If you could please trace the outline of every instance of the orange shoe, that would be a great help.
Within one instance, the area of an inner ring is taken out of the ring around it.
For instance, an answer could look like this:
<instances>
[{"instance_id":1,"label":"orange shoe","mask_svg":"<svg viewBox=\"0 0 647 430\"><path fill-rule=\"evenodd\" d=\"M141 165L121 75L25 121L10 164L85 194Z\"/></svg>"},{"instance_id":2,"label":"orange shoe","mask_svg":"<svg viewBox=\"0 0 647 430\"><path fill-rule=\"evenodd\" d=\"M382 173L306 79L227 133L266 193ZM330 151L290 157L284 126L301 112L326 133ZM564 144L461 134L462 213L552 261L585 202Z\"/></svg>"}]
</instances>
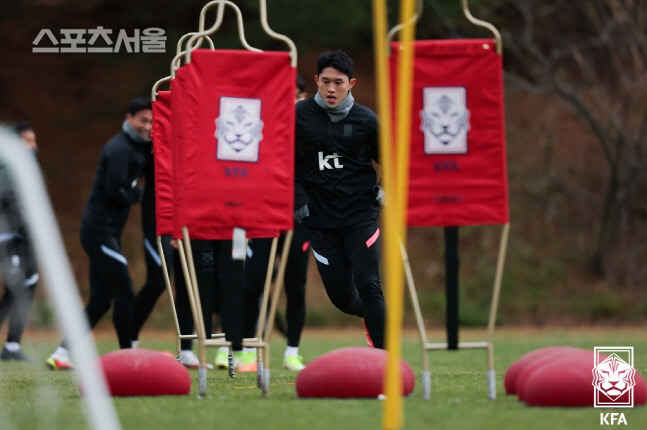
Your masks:
<instances>
[{"instance_id":1,"label":"orange shoe","mask_svg":"<svg viewBox=\"0 0 647 430\"><path fill-rule=\"evenodd\" d=\"M58 360L51 356L46 360L46 364L47 366L50 370L59 371L68 371L73 370L75 369L73 365L69 362L68 361Z\"/></svg>"},{"instance_id":2,"label":"orange shoe","mask_svg":"<svg viewBox=\"0 0 647 430\"><path fill-rule=\"evenodd\" d=\"M256 372L258 368L257 364L258 363L254 362L253 363L249 363L240 365L237 369L238 372Z\"/></svg>"},{"instance_id":3,"label":"orange shoe","mask_svg":"<svg viewBox=\"0 0 647 430\"><path fill-rule=\"evenodd\" d=\"M234 360L235 366L237 371L242 372L253 372L257 371L257 365L256 358L257 360L257 355L256 351L236 351L234 354Z\"/></svg>"},{"instance_id":4,"label":"orange shoe","mask_svg":"<svg viewBox=\"0 0 647 430\"><path fill-rule=\"evenodd\" d=\"M366 337L366 341L367 343L370 348L374 348L374 345L371 337L366 325L365 321L363 319L363 325L365 332Z\"/></svg>"}]
</instances>

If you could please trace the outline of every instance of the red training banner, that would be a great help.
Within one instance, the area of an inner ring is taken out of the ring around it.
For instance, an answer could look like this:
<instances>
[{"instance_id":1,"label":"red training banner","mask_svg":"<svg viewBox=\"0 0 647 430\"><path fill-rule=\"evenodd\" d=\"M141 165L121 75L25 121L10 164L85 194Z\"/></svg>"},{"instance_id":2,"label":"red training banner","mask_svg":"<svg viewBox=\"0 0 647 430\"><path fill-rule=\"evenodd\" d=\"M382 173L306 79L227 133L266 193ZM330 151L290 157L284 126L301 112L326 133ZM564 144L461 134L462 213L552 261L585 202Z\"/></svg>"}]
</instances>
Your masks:
<instances>
[{"instance_id":1,"label":"red training banner","mask_svg":"<svg viewBox=\"0 0 647 430\"><path fill-rule=\"evenodd\" d=\"M173 118L174 236L179 237L182 227L187 227L192 239L231 239L233 227L245 228L248 238L275 236L281 230L291 230L293 226L294 144L295 119L294 96L296 84L296 70L291 66L289 52L257 52L238 50L213 50L199 49L192 52L191 61L179 69L171 85Z\"/></svg>"},{"instance_id":2,"label":"red training banner","mask_svg":"<svg viewBox=\"0 0 647 430\"><path fill-rule=\"evenodd\" d=\"M151 132L151 137L153 144L155 194L156 232L158 236L167 235L171 235L173 230L172 182L171 165L171 138L172 134L171 123L171 96L170 91L159 91L156 98L152 103L153 122Z\"/></svg>"},{"instance_id":3,"label":"red training banner","mask_svg":"<svg viewBox=\"0 0 647 430\"><path fill-rule=\"evenodd\" d=\"M185 110L183 106L185 96L184 91L183 79L185 70L184 66L177 68L175 77L170 81L171 97L171 129L172 133L171 144L171 174L173 203L172 230L174 238L182 238L181 227L176 221L178 209L178 201L182 199L182 194L179 189L178 181L176 180L178 168L178 161L180 154L178 149L184 142L184 116Z\"/></svg>"},{"instance_id":4,"label":"red training banner","mask_svg":"<svg viewBox=\"0 0 647 430\"><path fill-rule=\"evenodd\" d=\"M502 73L502 58L496 51L494 42L489 39L415 41L411 142L407 225L412 226L458 226L508 223L509 217ZM392 80L396 83L397 63L399 44L392 45L391 66Z\"/></svg>"}]
</instances>

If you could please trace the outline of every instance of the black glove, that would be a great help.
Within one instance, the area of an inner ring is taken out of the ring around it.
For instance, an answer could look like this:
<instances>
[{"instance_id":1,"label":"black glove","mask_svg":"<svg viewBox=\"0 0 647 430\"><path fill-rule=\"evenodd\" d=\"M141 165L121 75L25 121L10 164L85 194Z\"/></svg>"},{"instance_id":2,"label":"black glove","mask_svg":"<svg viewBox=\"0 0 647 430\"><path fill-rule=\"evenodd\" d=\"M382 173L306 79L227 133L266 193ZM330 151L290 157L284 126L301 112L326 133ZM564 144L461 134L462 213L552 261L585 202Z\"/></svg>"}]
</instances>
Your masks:
<instances>
[{"instance_id":1,"label":"black glove","mask_svg":"<svg viewBox=\"0 0 647 430\"><path fill-rule=\"evenodd\" d=\"M309 211L307 203L300 208L294 211L294 219L300 224L302 224L305 218L309 216Z\"/></svg>"},{"instance_id":2,"label":"black glove","mask_svg":"<svg viewBox=\"0 0 647 430\"><path fill-rule=\"evenodd\" d=\"M133 194L133 197L134 203L138 203L142 201L144 193L144 189L143 186L137 186L132 189Z\"/></svg>"},{"instance_id":3,"label":"black glove","mask_svg":"<svg viewBox=\"0 0 647 430\"><path fill-rule=\"evenodd\" d=\"M382 189L378 184L373 187L373 191L375 196L375 201L381 206L379 207L384 207L386 204L386 195Z\"/></svg>"},{"instance_id":4,"label":"black glove","mask_svg":"<svg viewBox=\"0 0 647 430\"><path fill-rule=\"evenodd\" d=\"M144 188L141 186L136 186L128 190L123 187L119 188L119 192L125 202L131 205L141 202L144 192Z\"/></svg>"}]
</instances>

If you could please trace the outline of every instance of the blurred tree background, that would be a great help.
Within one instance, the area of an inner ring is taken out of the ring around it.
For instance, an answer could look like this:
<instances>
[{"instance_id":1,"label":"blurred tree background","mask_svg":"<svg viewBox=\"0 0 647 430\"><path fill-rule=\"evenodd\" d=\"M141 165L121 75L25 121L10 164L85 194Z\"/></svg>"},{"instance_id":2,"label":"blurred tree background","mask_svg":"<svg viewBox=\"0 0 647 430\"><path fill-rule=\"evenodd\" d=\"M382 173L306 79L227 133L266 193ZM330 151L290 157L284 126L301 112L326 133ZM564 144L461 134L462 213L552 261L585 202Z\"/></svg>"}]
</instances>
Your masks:
<instances>
[{"instance_id":1,"label":"blurred tree background","mask_svg":"<svg viewBox=\"0 0 647 430\"><path fill-rule=\"evenodd\" d=\"M503 324L640 323L647 317L647 189L645 132L647 41L647 0L489 0L470 0L472 14L495 24L503 34L511 221L511 233L499 315ZM197 30L199 13L206 1L100 0L4 0L0 6L0 122L32 121L40 143L39 158L82 296L87 297L87 259L77 239L80 221L102 145L120 129L127 103L133 96L149 94L153 83L167 74L180 35ZM270 27L294 39L299 51L299 68L313 96L316 55L327 49L345 49L356 61L355 97L363 104L375 108L370 0L267 0ZM32 53L33 41L43 28L58 36L61 29L95 29L99 26L117 31L158 27L166 30L166 53L46 54ZM461 324L482 326L487 318L500 226L460 228ZM442 230L415 228L409 230L409 253L425 316L435 328L444 322L444 275ZM491 37L485 30L474 27L463 16L459 0L424 0L416 38ZM325 298L314 264L308 278L308 325L350 323ZM123 238L124 251L129 260L136 288L143 284L144 270L138 207L134 207ZM252 46L264 49L285 49L263 34L259 21L259 6L256 0L235 0L244 13L247 39ZM223 27L213 38L218 48L240 48L233 12L227 10ZM161 299L149 327L170 328L167 298ZM42 287L32 324L44 326L52 323ZM388 2L390 25L396 24L398 1ZM214 10L207 15L207 25L214 21Z\"/></svg>"}]
</instances>

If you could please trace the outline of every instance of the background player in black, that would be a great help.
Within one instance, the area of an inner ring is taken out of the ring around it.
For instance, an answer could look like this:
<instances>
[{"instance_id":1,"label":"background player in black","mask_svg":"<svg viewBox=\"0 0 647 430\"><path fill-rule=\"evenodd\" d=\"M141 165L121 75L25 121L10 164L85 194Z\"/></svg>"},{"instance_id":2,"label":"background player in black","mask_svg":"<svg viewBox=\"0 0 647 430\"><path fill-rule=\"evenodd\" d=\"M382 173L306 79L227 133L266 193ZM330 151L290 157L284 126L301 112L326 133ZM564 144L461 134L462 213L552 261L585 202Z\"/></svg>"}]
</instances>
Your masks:
<instances>
[{"instance_id":1,"label":"background player in black","mask_svg":"<svg viewBox=\"0 0 647 430\"><path fill-rule=\"evenodd\" d=\"M296 123L295 185L295 219L306 224L310 231L311 244L319 272L329 297L334 305L346 313L363 317L369 335L366 339L376 347L384 348L385 305L379 273L380 251L378 220L380 201L376 197L380 196L374 164L378 162L377 117L371 110L354 102L351 90L356 81L352 75L354 63L344 51L327 51L318 56L317 73L314 78L318 88L317 94L297 104Z\"/></svg>"},{"instance_id":2,"label":"background player in black","mask_svg":"<svg viewBox=\"0 0 647 430\"><path fill-rule=\"evenodd\" d=\"M136 98L129 104L121 132L110 139L102 150L92 188L82 219L80 235L81 243L90 260L89 270L90 296L85 311L90 327L94 327L114 302L113 321L121 348L131 348L131 319L134 294L126 259L121 252L121 235L128 216L131 205L140 202L143 194L142 187L137 184L143 173L147 154L150 150L150 133L152 122L151 101L147 98ZM64 340L61 345L47 360L48 368L55 370L68 369L72 367Z\"/></svg>"},{"instance_id":3,"label":"background player in black","mask_svg":"<svg viewBox=\"0 0 647 430\"><path fill-rule=\"evenodd\" d=\"M306 315L305 295L309 254L309 240L307 228L303 225L295 223L292 241L289 250L285 276L286 308L285 312L287 325L287 345L284 355L283 366L289 370L300 371L305 367L303 360L299 353L299 346ZM255 336L259 313L259 301L264 285L271 248L272 239L254 239L249 241L247 256L245 263L245 338L251 338ZM297 86L295 102L299 102L307 97L304 79L297 74ZM220 362L226 364L226 356L219 351ZM284 234L277 249L283 249ZM257 364L254 358L253 365Z\"/></svg>"},{"instance_id":4,"label":"background player in black","mask_svg":"<svg viewBox=\"0 0 647 430\"><path fill-rule=\"evenodd\" d=\"M26 325L29 311L34 296L36 284L39 278L36 261L29 242L26 227L19 209L13 186L5 166L0 165L0 258L2 278L5 290L0 302L0 325L9 316L9 324L6 342L0 354L0 360L10 360L25 361L29 360L22 350L20 343L23 332ZM26 147L36 154L37 148L36 135L30 124L26 122L22 122L15 125L14 129L20 136Z\"/></svg>"}]
</instances>

